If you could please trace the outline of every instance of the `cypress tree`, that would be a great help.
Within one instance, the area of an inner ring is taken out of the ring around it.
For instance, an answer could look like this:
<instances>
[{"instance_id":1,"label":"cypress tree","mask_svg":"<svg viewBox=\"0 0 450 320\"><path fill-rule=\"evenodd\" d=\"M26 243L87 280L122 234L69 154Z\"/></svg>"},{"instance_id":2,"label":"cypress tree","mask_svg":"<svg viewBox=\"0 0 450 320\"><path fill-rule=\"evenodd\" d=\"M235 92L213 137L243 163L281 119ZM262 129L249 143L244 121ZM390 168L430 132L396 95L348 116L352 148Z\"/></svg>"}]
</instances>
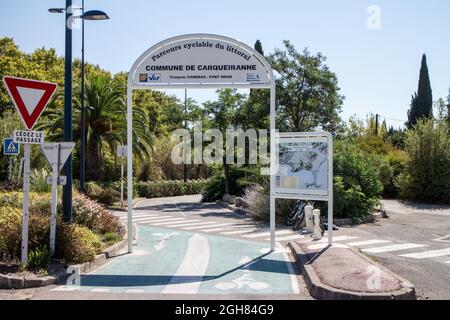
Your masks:
<instances>
[{"instance_id":1,"label":"cypress tree","mask_svg":"<svg viewBox=\"0 0 450 320\"><path fill-rule=\"evenodd\" d=\"M261 40L256 40L254 47L255 50L263 56L264 56L264 53L261 42L259 41Z\"/></svg>"},{"instance_id":2,"label":"cypress tree","mask_svg":"<svg viewBox=\"0 0 450 320\"><path fill-rule=\"evenodd\" d=\"M433 100L432 96L432 92L427 64L426 55L424 54L422 58L417 94L414 95L411 102L411 107L408 113L408 120L407 125L409 129L416 124L418 119L423 118L430 118L433 116L432 112Z\"/></svg>"}]
</instances>

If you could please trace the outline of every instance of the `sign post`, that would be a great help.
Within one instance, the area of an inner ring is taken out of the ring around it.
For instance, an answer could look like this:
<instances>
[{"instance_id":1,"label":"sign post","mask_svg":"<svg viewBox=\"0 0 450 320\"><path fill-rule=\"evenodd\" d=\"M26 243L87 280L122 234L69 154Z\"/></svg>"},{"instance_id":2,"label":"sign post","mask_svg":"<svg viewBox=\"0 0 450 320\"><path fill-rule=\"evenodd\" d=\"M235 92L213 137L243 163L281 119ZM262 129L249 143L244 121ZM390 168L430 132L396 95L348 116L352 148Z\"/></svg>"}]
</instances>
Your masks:
<instances>
[{"instance_id":1,"label":"sign post","mask_svg":"<svg viewBox=\"0 0 450 320\"><path fill-rule=\"evenodd\" d=\"M72 151L75 146L75 142L64 142L60 143L45 143L40 146L47 160L52 168L52 176L47 178L47 183L51 184L51 212L50 235L50 248L52 255L55 253L56 225L57 213L57 188L58 184L65 184L66 180L59 176L59 172L60 172L63 166L69 157Z\"/></svg>"},{"instance_id":2,"label":"sign post","mask_svg":"<svg viewBox=\"0 0 450 320\"><path fill-rule=\"evenodd\" d=\"M40 116L56 90L57 85L53 83L39 81L14 77L4 76L3 81L4 85L16 109L19 114L24 125L29 131L15 130L13 136L13 142L24 144L24 171L23 194L22 231L21 261L24 265L28 264L28 229L29 207L30 177L30 144L42 144L44 141L44 133L37 131L31 131Z\"/></svg>"},{"instance_id":3,"label":"sign post","mask_svg":"<svg viewBox=\"0 0 450 320\"><path fill-rule=\"evenodd\" d=\"M121 183L121 198L120 196L121 208L125 207L124 206L124 178L123 180L124 174L124 158L126 157L127 151L127 146L125 145L119 145L117 149L117 155L119 156L121 165L121 179L120 177Z\"/></svg>"}]
</instances>

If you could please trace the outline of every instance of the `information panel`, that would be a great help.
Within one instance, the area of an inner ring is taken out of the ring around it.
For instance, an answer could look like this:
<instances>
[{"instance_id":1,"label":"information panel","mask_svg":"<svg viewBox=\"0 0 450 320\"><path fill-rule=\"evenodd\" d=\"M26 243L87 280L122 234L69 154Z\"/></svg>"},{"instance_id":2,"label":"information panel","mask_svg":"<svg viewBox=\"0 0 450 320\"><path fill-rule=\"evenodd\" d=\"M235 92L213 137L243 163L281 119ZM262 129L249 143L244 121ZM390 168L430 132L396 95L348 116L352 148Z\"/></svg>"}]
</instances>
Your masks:
<instances>
[{"instance_id":1,"label":"information panel","mask_svg":"<svg viewBox=\"0 0 450 320\"><path fill-rule=\"evenodd\" d=\"M290 198L310 200L322 200L327 201L329 194L329 165L331 152L329 152L330 143L329 142L330 136L326 133L289 133L285 134L280 134L276 141L278 158L277 159L277 167L275 196L279 198Z\"/></svg>"}]
</instances>

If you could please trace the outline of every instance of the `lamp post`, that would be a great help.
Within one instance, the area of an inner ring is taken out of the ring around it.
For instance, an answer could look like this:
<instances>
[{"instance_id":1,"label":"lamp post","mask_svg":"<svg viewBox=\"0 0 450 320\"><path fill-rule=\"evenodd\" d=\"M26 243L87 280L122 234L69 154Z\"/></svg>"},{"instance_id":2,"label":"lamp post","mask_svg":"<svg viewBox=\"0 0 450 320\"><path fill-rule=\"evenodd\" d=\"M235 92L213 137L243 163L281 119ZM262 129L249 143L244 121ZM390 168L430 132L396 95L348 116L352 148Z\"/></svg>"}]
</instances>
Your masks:
<instances>
[{"instance_id":1,"label":"lamp post","mask_svg":"<svg viewBox=\"0 0 450 320\"><path fill-rule=\"evenodd\" d=\"M72 0L66 0L66 8L51 8L47 11L51 13L66 13L65 28L65 74L64 97L64 141L73 141L72 118L72 19L79 18L82 22L82 64L81 68L82 80L81 98L80 141L80 188L84 193L84 173L85 151L85 123L84 100L84 81L85 77L84 73L84 20L102 20L109 19L107 14L98 10L84 11L84 0L82 0L82 14L78 16L73 16L72 9ZM71 223L72 217L72 156L70 156L64 167L64 172L67 178L67 182L63 190L63 208L65 220Z\"/></svg>"}]
</instances>

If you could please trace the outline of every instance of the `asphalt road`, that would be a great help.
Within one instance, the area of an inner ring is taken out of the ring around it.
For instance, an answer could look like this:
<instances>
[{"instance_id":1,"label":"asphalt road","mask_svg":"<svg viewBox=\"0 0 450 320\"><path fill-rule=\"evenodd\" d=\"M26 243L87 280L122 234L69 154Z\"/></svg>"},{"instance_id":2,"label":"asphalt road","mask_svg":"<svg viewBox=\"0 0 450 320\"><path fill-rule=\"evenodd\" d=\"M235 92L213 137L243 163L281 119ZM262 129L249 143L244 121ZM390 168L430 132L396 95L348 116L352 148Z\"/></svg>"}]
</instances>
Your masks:
<instances>
[{"instance_id":1,"label":"asphalt road","mask_svg":"<svg viewBox=\"0 0 450 320\"><path fill-rule=\"evenodd\" d=\"M357 237L354 242L367 239L372 241L372 245L360 245L359 249L364 253L396 273L410 281L415 285L418 299L450 299L450 207L433 206L412 204L407 204L394 200L384 200L383 204L390 218L380 220L375 223L340 229L335 236L343 235Z\"/></svg>"}]
</instances>

